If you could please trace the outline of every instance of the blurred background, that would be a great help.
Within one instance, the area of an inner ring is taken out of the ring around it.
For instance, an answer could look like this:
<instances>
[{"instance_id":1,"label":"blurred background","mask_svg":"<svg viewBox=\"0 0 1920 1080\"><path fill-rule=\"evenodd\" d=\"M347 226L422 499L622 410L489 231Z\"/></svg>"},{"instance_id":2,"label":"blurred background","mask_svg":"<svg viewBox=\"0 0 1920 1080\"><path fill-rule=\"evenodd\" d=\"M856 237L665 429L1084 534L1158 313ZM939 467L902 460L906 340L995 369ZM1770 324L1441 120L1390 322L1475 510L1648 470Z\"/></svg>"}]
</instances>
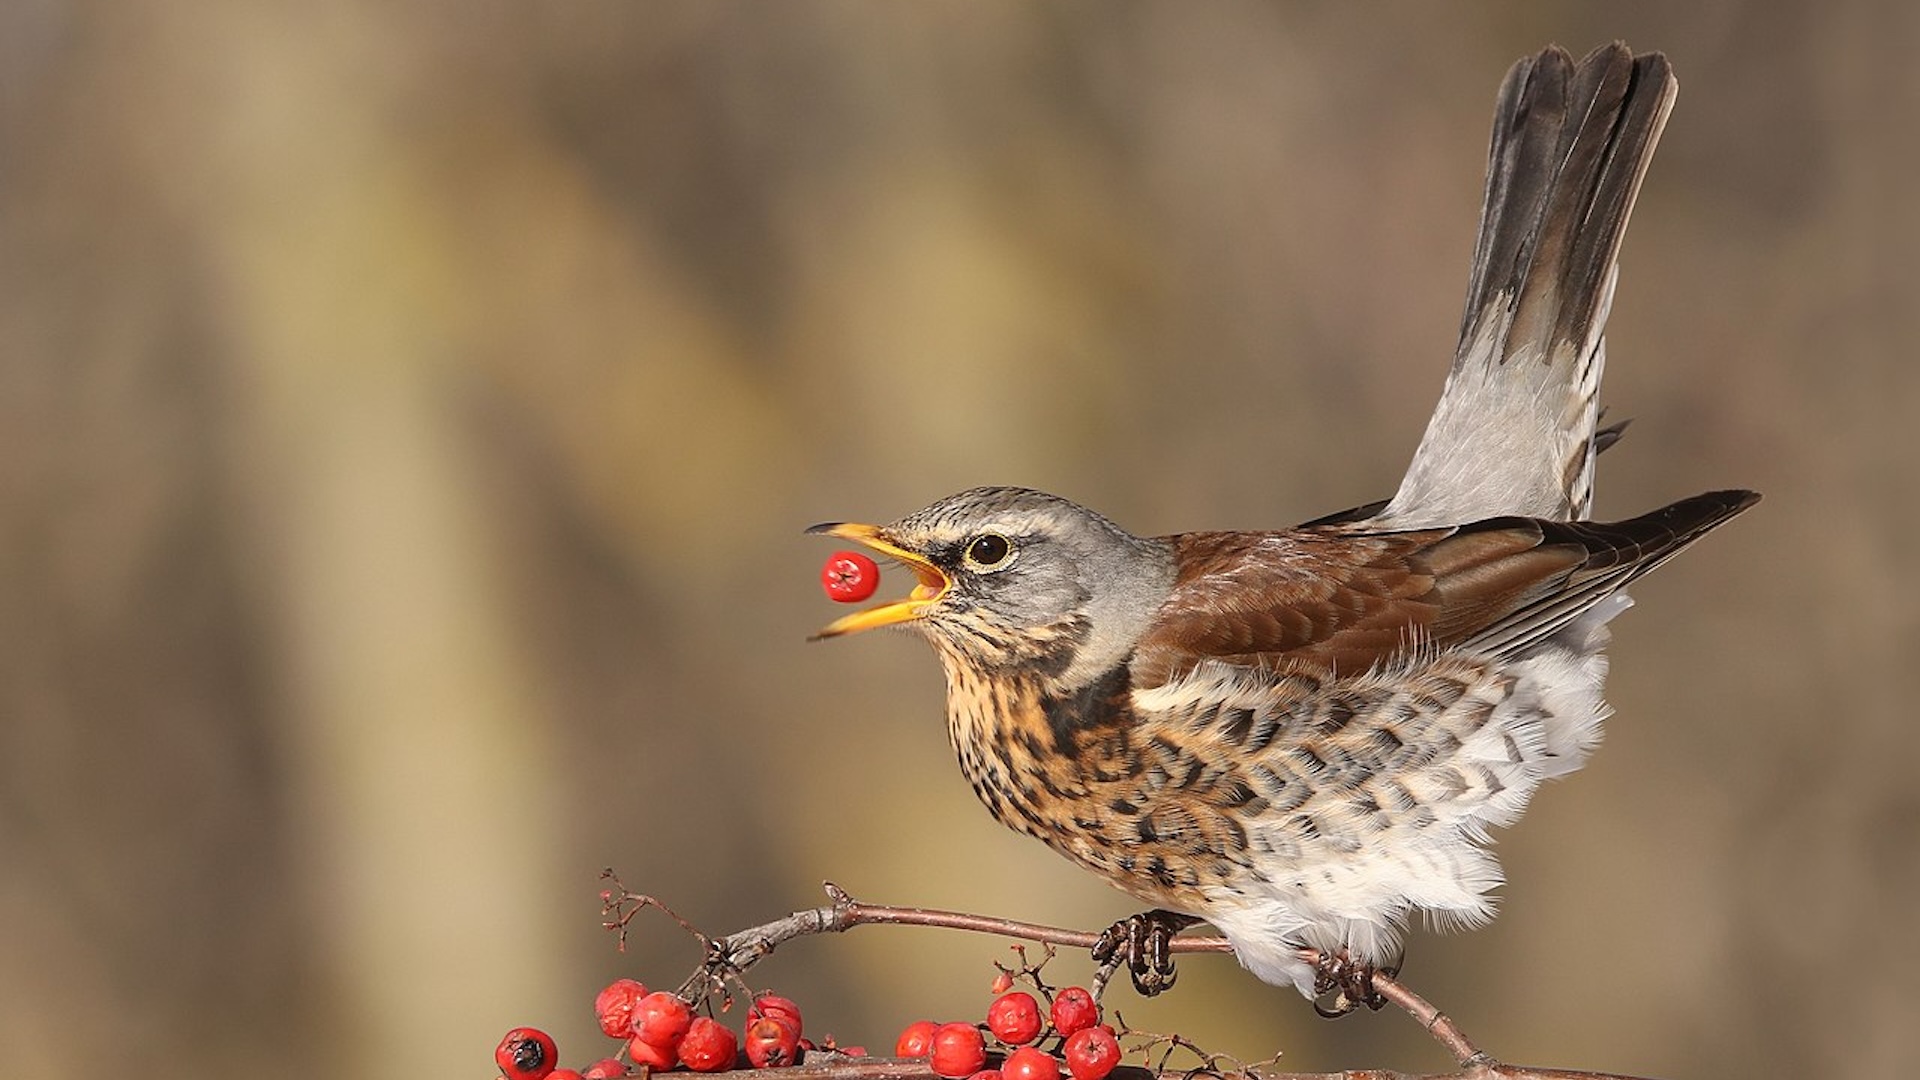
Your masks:
<instances>
[{"instance_id":1,"label":"blurred background","mask_svg":"<svg viewBox=\"0 0 1920 1080\"><path fill-rule=\"evenodd\" d=\"M1478 933L1414 936L1407 978L1505 1059L1672 1077L1920 1072L1920 749L1908 679L1920 654L1919 530L1920 244L1920 8L1890 0L1679 4L662 3L110 3L16 0L0 8L0 1037L17 1076L136 1067L146 1077L492 1076L490 1049L510 1025L548 1026L576 1067L606 1053L589 1002L616 975L674 986L700 954L666 918L643 918L624 956L598 925L602 866L718 934L820 902L823 878L868 898L1097 928L1131 902L986 817L952 766L933 656L905 633L808 645L835 610L818 591L816 520L887 520L975 483L1031 484L1100 508L1137 532L1284 525L1392 492L1442 381L1458 326L1494 91L1511 61L1550 42L1667 50L1684 87L1625 249L1605 402L1635 427L1601 468L1600 516L1626 516L1710 487L1758 487L1768 501L1634 591L1641 605L1618 624L1609 743L1582 775L1548 789L1502 843L1505 915ZM753 976L807 1006L810 1029L884 1049L909 1019L979 1015L1002 943L948 932L877 928L791 944ZM1298 1069L1447 1067L1437 1047L1394 1012L1329 1023L1220 958L1191 958L1172 996L1112 999L1130 1023Z\"/></svg>"}]
</instances>

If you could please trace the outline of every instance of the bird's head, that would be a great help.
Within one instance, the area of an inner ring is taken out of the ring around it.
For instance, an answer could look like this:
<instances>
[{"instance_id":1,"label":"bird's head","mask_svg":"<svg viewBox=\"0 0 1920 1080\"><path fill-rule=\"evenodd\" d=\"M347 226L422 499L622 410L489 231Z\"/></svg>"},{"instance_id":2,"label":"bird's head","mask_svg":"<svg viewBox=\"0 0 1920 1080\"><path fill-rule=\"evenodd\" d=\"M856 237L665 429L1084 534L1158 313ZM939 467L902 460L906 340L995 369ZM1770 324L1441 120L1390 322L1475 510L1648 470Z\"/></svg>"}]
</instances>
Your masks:
<instances>
[{"instance_id":1,"label":"bird's head","mask_svg":"<svg viewBox=\"0 0 1920 1080\"><path fill-rule=\"evenodd\" d=\"M1060 498L1024 488L987 487L958 493L886 526L840 523L817 525L807 531L852 540L907 567L919 580L907 597L846 616L819 631L819 639L885 626L900 625L921 631L948 659L991 671L1025 665L1067 686L1099 674L1128 654L1173 586L1173 557L1166 541L1136 538L1101 515Z\"/></svg>"}]
</instances>

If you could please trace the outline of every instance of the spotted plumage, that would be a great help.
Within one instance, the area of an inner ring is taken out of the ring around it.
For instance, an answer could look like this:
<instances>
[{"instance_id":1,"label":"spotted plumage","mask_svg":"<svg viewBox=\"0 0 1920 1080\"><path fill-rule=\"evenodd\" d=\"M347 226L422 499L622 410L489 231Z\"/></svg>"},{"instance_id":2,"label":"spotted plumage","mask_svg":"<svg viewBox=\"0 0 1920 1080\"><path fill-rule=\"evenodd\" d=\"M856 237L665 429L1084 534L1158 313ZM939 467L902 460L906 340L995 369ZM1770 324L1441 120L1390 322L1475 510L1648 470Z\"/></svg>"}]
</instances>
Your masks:
<instances>
[{"instance_id":1,"label":"spotted plumage","mask_svg":"<svg viewBox=\"0 0 1920 1080\"><path fill-rule=\"evenodd\" d=\"M915 628L933 644L946 672L948 733L965 778L991 814L1159 909L1213 922L1253 972L1311 995L1328 988L1303 946L1367 970L1397 960L1401 928L1415 910L1444 926L1473 926L1490 917L1501 870L1485 847L1490 829L1513 823L1542 782L1578 769L1600 739L1609 622L1629 605L1623 588L1754 503L1750 491L1709 492L1616 524L1587 521L1594 453L1619 430L1595 431L1602 338L1620 232L1673 90L1664 61L1612 47L1575 66L1556 50L1522 63L1503 92L1469 311L1452 377L1407 478L1396 497L1281 532L1200 532L1145 539L1070 501L1024 488L986 487L958 493L886 526L827 525L816 530L858 541L908 567L920 582L907 598L841 619L823 637L891 624ZM1518 429L1466 423L1478 410Z\"/></svg>"}]
</instances>

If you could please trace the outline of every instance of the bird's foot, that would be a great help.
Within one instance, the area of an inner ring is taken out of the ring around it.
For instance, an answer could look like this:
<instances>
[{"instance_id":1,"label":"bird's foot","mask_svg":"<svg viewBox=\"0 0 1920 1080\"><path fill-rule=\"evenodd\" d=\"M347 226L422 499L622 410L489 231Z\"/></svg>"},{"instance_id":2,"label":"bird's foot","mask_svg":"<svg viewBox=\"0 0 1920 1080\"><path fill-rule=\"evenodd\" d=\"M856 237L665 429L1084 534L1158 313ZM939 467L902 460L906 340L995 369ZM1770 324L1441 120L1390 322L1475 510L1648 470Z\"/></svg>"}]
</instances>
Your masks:
<instances>
[{"instance_id":1,"label":"bird's foot","mask_svg":"<svg viewBox=\"0 0 1920 1080\"><path fill-rule=\"evenodd\" d=\"M1375 974L1398 975L1398 966L1384 966L1352 959L1344 949L1336 952L1322 950L1315 966L1314 1009L1322 1018L1333 1019L1347 1015L1363 1005L1372 1010L1380 1010L1387 1000L1375 990L1374 982Z\"/></svg>"},{"instance_id":2,"label":"bird's foot","mask_svg":"<svg viewBox=\"0 0 1920 1080\"><path fill-rule=\"evenodd\" d=\"M1147 998L1157 995L1174 986L1177 973L1171 954L1171 940L1178 932L1202 920L1196 917L1163 910L1154 910L1136 914L1114 924L1101 934L1091 950L1092 959L1099 965L1094 978L1093 993L1097 999L1114 973L1123 965L1127 968L1136 991Z\"/></svg>"}]
</instances>

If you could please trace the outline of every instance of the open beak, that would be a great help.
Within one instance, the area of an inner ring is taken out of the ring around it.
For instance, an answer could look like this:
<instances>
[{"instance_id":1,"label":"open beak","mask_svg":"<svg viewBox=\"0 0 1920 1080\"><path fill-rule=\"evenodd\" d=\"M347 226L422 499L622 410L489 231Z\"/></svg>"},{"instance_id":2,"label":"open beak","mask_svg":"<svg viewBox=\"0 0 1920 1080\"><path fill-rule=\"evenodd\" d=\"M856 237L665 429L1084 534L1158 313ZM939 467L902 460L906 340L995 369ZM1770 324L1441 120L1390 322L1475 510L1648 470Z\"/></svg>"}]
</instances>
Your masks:
<instances>
[{"instance_id":1,"label":"open beak","mask_svg":"<svg viewBox=\"0 0 1920 1080\"><path fill-rule=\"evenodd\" d=\"M852 523L830 523L813 526L805 531L810 534L821 534L854 541L876 553L891 558L911 570L919 580L907 598L851 614L835 621L813 635L809 640L819 640L905 622L924 617L928 609L942 597L952 585L946 574L923 556L895 545L884 537L879 527Z\"/></svg>"}]
</instances>

